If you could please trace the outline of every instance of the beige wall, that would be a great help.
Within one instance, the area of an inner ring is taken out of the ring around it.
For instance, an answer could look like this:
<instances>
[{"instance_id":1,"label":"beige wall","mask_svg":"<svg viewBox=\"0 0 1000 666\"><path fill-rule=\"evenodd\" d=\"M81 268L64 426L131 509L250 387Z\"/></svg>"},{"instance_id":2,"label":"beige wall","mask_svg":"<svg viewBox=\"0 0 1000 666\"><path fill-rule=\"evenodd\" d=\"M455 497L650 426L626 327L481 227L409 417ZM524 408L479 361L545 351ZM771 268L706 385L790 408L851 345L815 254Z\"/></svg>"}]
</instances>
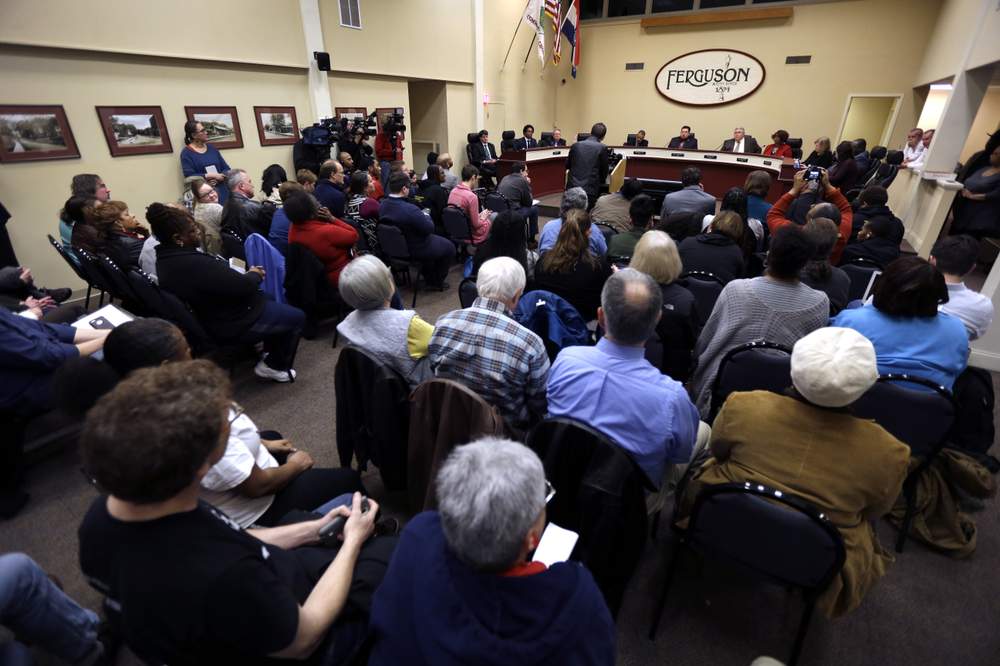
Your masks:
<instances>
[{"instance_id":1,"label":"beige wall","mask_svg":"<svg viewBox=\"0 0 1000 666\"><path fill-rule=\"evenodd\" d=\"M974 33L978 16L983 4L984 0L945 0L934 29L933 38L926 40L926 49L921 58L922 63L918 73L914 78L914 85L934 83L954 76L969 45L970 37ZM994 31L992 39L995 46L999 41Z\"/></svg>"},{"instance_id":2,"label":"beige wall","mask_svg":"<svg viewBox=\"0 0 1000 666\"><path fill-rule=\"evenodd\" d=\"M991 86L987 91L976 117L961 155L960 159L963 163L974 153L983 149L988 139L988 135L1000 130L1000 86Z\"/></svg>"},{"instance_id":3,"label":"beige wall","mask_svg":"<svg viewBox=\"0 0 1000 666\"><path fill-rule=\"evenodd\" d=\"M609 125L609 143L623 142L626 134L641 127L647 130L651 143L662 145L684 124L692 125L703 148L716 148L741 124L764 145L773 131L783 127L809 147L816 136L837 134L849 94L903 94L901 109L889 143L900 144L914 121L913 87L926 45L930 39L939 4L938 0L865 0L795 5L793 19L643 30L637 22L584 25L580 79L570 80L557 95L557 121L570 136L601 119ZM760 89L751 96L728 105L703 109L677 105L663 98L653 86L658 68L674 57L692 51L710 48L735 48L755 56L763 63L768 75ZM812 54L810 65L784 65L786 55ZM625 62L645 62L643 71L624 71ZM900 39L887 39L885 35L899 35Z\"/></svg>"},{"instance_id":4,"label":"beige wall","mask_svg":"<svg viewBox=\"0 0 1000 666\"><path fill-rule=\"evenodd\" d=\"M75 0L3 0L1 4L0 42L201 59L228 62L243 62L276 65L305 66L306 55L298 3L291 0L240 0L239 4L196 0L171 0L164 2L117 0L102 0L98 3Z\"/></svg>"},{"instance_id":5,"label":"beige wall","mask_svg":"<svg viewBox=\"0 0 1000 666\"><path fill-rule=\"evenodd\" d=\"M333 70L404 77L469 82L474 81L472 2L467 0L364 0L360 3L362 30L340 26L338 0L319 0L323 35Z\"/></svg>"},{"instance_id":6,"label":"beige wall","mask_svg":"<svg viewBox=\"0 0 1000 666\"><path fill-rule=\"evenodd\" d=\"M945 105L950 95L950 91L944 90L930 90L915 126L924 129L936 129L944 110Z\"/></svg>"},{"instance_id":7,"label":"beige wall","mask_svg":"<svg viewBox=\"0 0 1000 666\"><path fill-rule=\"evenodd\" d=\"M840 141L864 137L870 146L880 144L887 125L891 122L897 98L891 97L856 97L851 100L845 122L839 138Z\"/></svg>"},{"instance_id":8,"label":"beige wall","mask_svg":"<svg viewBox=\"0 0 1000 666\"><path fill-rule=\"evenodd\" d=\"M408 85L411 115L407 122L411 142L437 143L447 151L448 141L448 123L446 83L441 81L410 81ZM419 172L424 170L426 163L425 154L414 154L413 167Z\"/></svg>"},{"instance_id":9,"label":"beige wall","mask_svg":"<svg viewBox=\"0 0 1000 666\"><path fill-rule=\"evenodd\" d=\"M467 143L467 135L475 125L475 92L474 85L448 82L446 88L448 123L448 141L447 148L456 166L453 171L457 176L461 167L467 162L465 150Z\"/></svg>"},{"instance_id":10,"label":"beige wall","mask_svg":"<svg viewBox=\"0 0 1000 666\"><path fill-rule=\"evenodd\" d=\"M333 107L350 107L365 106L370 114L377 108L389 108L402 107L408 121L410 116L408 87L406 79L337 72L331 72L328 77L331 97ZM410 132L406 132L404 144L404 158L409 165L413 164ZM374 138L368 141L374 146Z\"/></svg>"},{"instance_id":11,"label":"beige wall","mask_svg":"<svg viewBox=\"0 0 1000 666\"><path fill-rule=\"evenodd\" d=\"M260 147L253 112L253 105L295 105L300 123L308 122L309 105L304 71L260 67L244 68L156 58L90 54L23 47L0 46L0 71L4 72L0 103L63 104L81 155L80 159L4 164L0 169L0 198L15 218L8 226L20 262L31 267L41 283L51 286L81 286L46 241L46 234L57 236L57 214L69 192L69 184L74 173L99 173L111 187L112 197L126 201L141 220L148 203L177 199L183 183L178 154L183 145L184 105L236 105L245 148L222 151L229 165L246 169L257 184L265 167L276 162L292 172L291 146ZM173 147L173 153L111 158L94 106L119 104L145 104L162 106Z\"/></svg>"}]
</instances>

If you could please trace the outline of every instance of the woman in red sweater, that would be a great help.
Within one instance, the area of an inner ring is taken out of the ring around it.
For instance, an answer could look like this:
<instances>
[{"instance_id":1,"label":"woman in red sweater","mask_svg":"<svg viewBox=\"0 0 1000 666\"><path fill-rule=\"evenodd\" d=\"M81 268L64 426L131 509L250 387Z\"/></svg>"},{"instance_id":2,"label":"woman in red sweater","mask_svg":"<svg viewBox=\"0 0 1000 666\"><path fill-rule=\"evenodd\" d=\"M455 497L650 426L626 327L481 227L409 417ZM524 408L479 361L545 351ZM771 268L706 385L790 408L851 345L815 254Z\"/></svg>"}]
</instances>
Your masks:
<instances>
[{"instance_id":1,"label":"woman in red sweater","mask_svg":"<svg viewBox=\"0 0 1000 666\"><path fill-rule=\"evenodd\" d=\"M779 129L771 136L772 140L772 144L767 145L763 152L764 156L793 158L792 148L787 142L789 137L789 133L783 129Z\"/></svg>"},{"instance_id":2,"label":"woman in red sweater","mask_svg":"<svg viewBox=\"0 0 1000 666\"><path fill-rule=\"evenodd\" d=\"M291 223L289 234L289 243L302 245L310 249L324 264L330 284L337 288L341 269L350 261L353 247L359 237L354 227L332 216L329 221L318 219L320 206L317 200L310 194L303 192L296 192L283 203L283 209Z\"/></svg>"}]
</instances>

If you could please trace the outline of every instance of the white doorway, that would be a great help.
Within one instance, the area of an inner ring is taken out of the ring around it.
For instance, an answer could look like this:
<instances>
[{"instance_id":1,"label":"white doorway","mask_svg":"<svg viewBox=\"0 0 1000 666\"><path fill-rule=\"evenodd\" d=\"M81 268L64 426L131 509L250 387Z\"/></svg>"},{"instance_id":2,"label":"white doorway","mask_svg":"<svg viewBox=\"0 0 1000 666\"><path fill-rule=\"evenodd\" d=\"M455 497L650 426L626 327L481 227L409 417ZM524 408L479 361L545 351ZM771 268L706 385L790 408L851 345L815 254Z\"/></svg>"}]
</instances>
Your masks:
<instances>
[{"instance_id":1,"label":"white doorway","mask_svg":"<svg viewBox=\"0 0 1000 666\"><path fill-rule=\"evenodd\" d=\"M885 146L892 133L900 107L902 94L852 94L848 96L837 142L865 138L869 147L877 145Z\"/></svg>"}]
</instances>

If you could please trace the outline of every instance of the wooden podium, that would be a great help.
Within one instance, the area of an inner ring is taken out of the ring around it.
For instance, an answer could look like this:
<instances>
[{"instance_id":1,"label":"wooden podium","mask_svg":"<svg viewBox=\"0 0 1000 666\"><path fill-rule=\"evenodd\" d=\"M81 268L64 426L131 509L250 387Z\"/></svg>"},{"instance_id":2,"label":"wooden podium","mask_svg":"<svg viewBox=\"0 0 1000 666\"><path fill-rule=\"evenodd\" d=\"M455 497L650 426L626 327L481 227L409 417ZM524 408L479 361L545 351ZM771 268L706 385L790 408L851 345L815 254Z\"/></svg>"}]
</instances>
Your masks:
<instances>
[{"instance_id":1,"label":"wooden podium","mask_svg":"<svg viewBox=\"0 0 1000 666\"><path fill-rule=\"evenodd\" d=\"M503 152L497 164L497 176L498 180L509 174L513 163L520 161L527 164L531 181L532 195L537 198L551 194L562 192L565 188L566 180L566 162L569 151L568 145L559 147L543 147L524 150L514 150Z\"/></svg>"}]
</instances>

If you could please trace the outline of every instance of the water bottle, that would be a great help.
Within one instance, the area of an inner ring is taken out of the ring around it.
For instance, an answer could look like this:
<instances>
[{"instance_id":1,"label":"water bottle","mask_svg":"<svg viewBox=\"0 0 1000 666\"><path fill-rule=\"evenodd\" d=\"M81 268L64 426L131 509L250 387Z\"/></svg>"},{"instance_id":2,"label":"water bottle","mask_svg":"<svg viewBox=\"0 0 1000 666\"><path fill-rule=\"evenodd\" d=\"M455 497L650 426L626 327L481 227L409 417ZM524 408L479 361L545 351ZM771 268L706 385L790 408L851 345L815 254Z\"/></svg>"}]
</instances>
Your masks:
<instances>
[{"instance_id":1,"label":"water bottle","mask_svg":"<svg viewBox=\"0 0 1000 666\"><path fill-rule=\"evenodd\" d=\"M794 161L794 168L796 171L800 169L801 164L799 158L795 158Z\"/></svg>"}]
</instances>

